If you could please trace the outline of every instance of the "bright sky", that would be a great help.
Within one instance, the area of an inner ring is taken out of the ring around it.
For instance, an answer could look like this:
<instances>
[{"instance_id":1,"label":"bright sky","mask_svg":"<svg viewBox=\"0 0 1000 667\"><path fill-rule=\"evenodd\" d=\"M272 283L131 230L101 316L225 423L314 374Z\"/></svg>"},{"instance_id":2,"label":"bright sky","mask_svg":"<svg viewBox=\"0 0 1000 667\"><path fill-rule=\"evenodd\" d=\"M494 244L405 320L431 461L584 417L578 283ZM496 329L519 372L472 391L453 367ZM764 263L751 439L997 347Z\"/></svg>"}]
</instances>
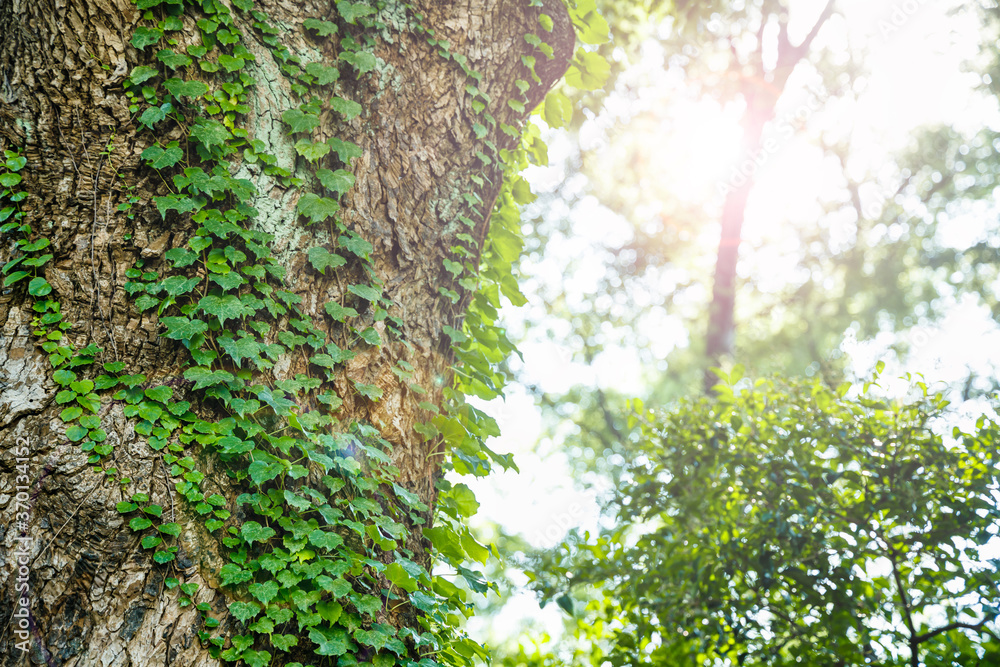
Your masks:
<instances>
[{"instance_id":1,"label":"bright sky","mask_svg":"<svg viewBox=\"0 0 1000 667\"><path fill-rule=\"evenodd\" d=\"M973 16L951 17L947 10L961 3L950 0L840 0L847 23L832 22L817 41L817 46L851 43L864 46L872 55L865 61L871 73L857 105L846 105L830 111L810 111L808 81L798 81L800 89L774 123L795 122L796 116L827 132L852 132L855 161L849 166L859 174L877 173L885 155L906 147L918 125L946 123L970 130L999 121L996 106L972 93L970 75L961 73L960 64L976 52L979 28ZM523 388L513 385L505 402L494 402L485 408L499 420L503 435L489 446L500 452L513 451L522 473L497 473L483 480L462 479L472 487L481 503L479 520L495 522L521 534L536 546L554 546L572 526L596 527L597 509L593 497L574 488L562 452L550 441L539 442L542 427L540 414ZM798 221L801 225L818 216L817 200L828 192L832 167L808 141L784 140L761 168L745 226L745 238L752 243L766 241L773 251L741 264L741 272L773 271L779 280L783 237L775 221ZM720 108L692 103L678 112L687 129L681 137L665 138L661 158L649 167L682 179L683 191L706 200L746 157L738 154L739 130L733 115ZM911 330L912 357L890 365L887 373L921 372L930 380L956 381L988 356L1000 362L1000 332L982 307L968 299L955 303L943 326ZM520 346L525 358L521 380L558 393L577 383L626 388L640 385L642 362L628 349L611 346L591 368L572 361L569 347L551 340L529 340ZM591 200L574 211L574 236L551 245L560 255L522 266L531 308L540 309L539 286L566 279L563 268L568 257L599 263L595 247L629 238L630 226ZM519 625L528 618L557 635L561 628L561 613L552 605L540 611L532 593L518 593L498 617L472 619L468 629L475 638L493 643L516 635ZM859 374L867 374L892 342L887 338L859 342L848 335L844 347ZM671 347L686 343L686 331L666 316L653 322L664 357ZM655 98L669 97L678 78L666 74L660 88L647 89L636 105L655 105ZM531 176L536 190L547 189L564 176L560 168L538 169ZM799 0L791 14L811 18L825 4L820 0ZM566 153L565 138L556 137L549 143L553 165ZM868 183L867 196L877 204L880 193L878 183ZM968 222L954 236L975 238ZM522 316L513 310L508 316L515 329ZM637 67L659 68L656 58ZM597 266L588 275L600 275L604 269Z\"/></svg>"}]
</instances>

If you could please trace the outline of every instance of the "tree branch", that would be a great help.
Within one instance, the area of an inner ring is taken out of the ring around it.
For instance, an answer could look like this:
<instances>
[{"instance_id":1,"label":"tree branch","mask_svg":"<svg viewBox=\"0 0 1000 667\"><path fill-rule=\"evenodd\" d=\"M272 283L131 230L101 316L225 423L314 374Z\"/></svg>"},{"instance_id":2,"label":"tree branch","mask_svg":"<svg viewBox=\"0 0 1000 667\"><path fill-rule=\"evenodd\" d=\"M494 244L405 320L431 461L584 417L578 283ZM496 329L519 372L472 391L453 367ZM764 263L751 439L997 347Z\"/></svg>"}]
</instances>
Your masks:
<instances>
[{"instance_id":1,"label":"tree branch","mask_svg":"<svg viewBox=\"0 0 1000 667\"><path fill-rule=\"evenodd\" d=\"M827 4L823 11L817 20L810 32L799 46L794 48L800 52L800 57L805 55L819 31L826 22L832 15L836 0L828 0Z\"/></svg>"},{"instance_id":2,"label":"tree branch","mask_svg":"<svg viewBox=\"0 0 1000 667\"><path fill-rule=\"evenodd\" d=\"M813 41L820 30L833 13L834 6L836 0L828 0L827 4L809 33L798 46L792 46L787 33L787 23L782 23L780 27L779 36L778 68L793 67L807 54Z\"/></svg>"},{"instance_id":3,"label":"tree branch","mask_svg":"<svg viewBox=\"0 0 1000 667\"><path fill-rule=\"evenodd\" d=\"M903 611L903 618L910 634L909 643L911 651L911 663L912 667L919 667L919 660L917 635L912 618L912 611L910 601L897 566L896 552L889 542L887 538L883 536L889 551L889 558L892 568L893 577L897 587Z\"/></svg>"},{"instance_id":4,"label":"tree branch","mask_svg":"<svg viewBox=\"0 0 1000 667\"><path fill-rule=\"evenodd\" d=\"M985 627L986 624L996 619L997 615L993 614L974 624L961 622L954 622L925 633L915 637L915 642L919 644L929 640L941 634L949 632L958 629L964 629L987 633L995 640L1000 641L1000 636Z\"/></svg>"}]
</instances>

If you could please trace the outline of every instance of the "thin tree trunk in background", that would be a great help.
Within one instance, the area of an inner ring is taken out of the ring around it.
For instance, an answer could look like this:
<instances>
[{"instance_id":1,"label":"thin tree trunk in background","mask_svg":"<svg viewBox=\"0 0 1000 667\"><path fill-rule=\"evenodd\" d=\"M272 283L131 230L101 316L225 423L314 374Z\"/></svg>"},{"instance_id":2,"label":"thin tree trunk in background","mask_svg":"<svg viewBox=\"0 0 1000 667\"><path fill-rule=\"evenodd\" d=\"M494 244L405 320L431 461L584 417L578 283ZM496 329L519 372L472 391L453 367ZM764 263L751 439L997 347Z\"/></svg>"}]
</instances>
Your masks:
<instances>
[{"instance_id":1,"label":"thin tree trunk in background","mask_svg":"<svg viewBox=\"0 0 1000 667\"><path fill-rule=\"evenodd\" d=\"M719 379L711 369L720 365L723 359L732 354L735 335L735 309L736 275L741 237L747 202L754 182L752 173L744 183L728 192L724 203L721 224L721 232L714 275L712 300L709 309L709 319L706 340L706 353L708 364L705 374L705 391L709 392ZM759 123L745 129L748 135L744 145L746 156L755 156L760 150L760 137L764 123Z\"/></svg>"},{"instance_id":2,"label":"thin tree trunk in background","mask_svg":"<svg viewBox=\"0 0 1000 667\"><path fill-rule=\"evenodd\" d=\"M704 391L709 394L720 379L712 370L733 354L736 332L735 314L737 269L742 232L748 199L753 187L755 170L750 170L745 182L727 192L723 207L720 240L713 280L713 290L706 335L706 369L704 375ZM778 14L778 49L777 64L774 70L766 73L763 64L763 28L769 17L765 15L759 32L752 77L743 79L742 86L746 109L744 122L743 153L740 159L741 165L758 157L763 149L762 136L767 123L774 118L777 104L783 93L789 76L808 53L814 37L832 14L834 2L830 0L809 33L800 45L792 46L788 39L787 13Z\"/></svg>"},{"instance_id":3,"label":"thin tree trunk in background","mask_svg":"<svg viewBox=\"0 0 1000 667\"><path fill-rule=\"evenodd\" d=\"M211 604L214 616L225 616L225 597L218 591L219 547L174 488L168 465L135 434L119 402L105 400L99 415L114 447L113 464L135 482L128 492L145 491L183 526L177 564L156 566L114 506L125 497L115 481L87 465L87 454L66 439L50 365L33 336L31 300L21 284L0 293L0 665L175 666L215 664L198 639L199 613L164 594L164 580L180 571L200 587L197 601ZM71 328L66 337L78 348L92 343L104 349L97 362L125 361L129 373L144 373L148 386L173 385L176 400L190 400L201 414L212 414L180 375L188 352L162 337L153 311L137 313L123 287L126 271L141 257L150 269L164 271L163 251L184 245L196 228L187 215L164 223L151 200L169 191L158 174L144 167L139 156L152 140L129 112L122 84L134 66L151 58L128 44L141 14L128 0L0 0L0 150L18 148L27 159L22 187L30 196L21 204L34 231L50 239L54 256L44 272ZM399 358L416 367L412 381L430 389L434 401L449 382L452 352L442 326L460 327L464 311L438 292L448 275L441 264L460 231L461 193L476 191L487 214L500 191L501 165L480 162L463 72L416 33L404 31L375 43L374 54L387 64L384 70L349 84L348 96L363 104L364 112L350 123L324 128L364 149L353 165L357 181L343 203L343 222L374 245L371 263L388 296L399 306L404 341L363 350L344 369L334 386L344 403L337 415L343 422L366 421L379 426L400 471L400 483L433 508L440 459L412 426L424 419L408 386L391 372ZM572 29L562 3L557 0L540 9L501 0L448 3L416 1L425 23L484 75L481 85L497 123L486 138L502 147L511 141L498 128L523 120L506 102L520 96L514 81L527 77L520 57L535 53L522 36L536 30L539 10L556 19L556 30L545 40L572 51ZM258 227L275 235L274 253L286 268L291 291L302 297L301 310L321 324L324 303L343 297L337 280L309 269L304 251L326 240L322 232L299 224L295 206L301 191L286 189L262 172L260 163L235 165L257 185ZM295 170L295 152L278 119L291 105L290 85L242 13L236 19L257 62L249 71L258 81L245 125L287 169ZM15 447L30 449L30 593L33 625L28 655L18 651L12 631L19 531L14 520ZM328 16L331 2L257 2L284 31L281 40L295 53L318 48L298 27L303 18ZM210 457L201 464L235 513L236 489ZM564 72L566 61L551 66L538 56L541 82L530 94L535 101ZM306 372L306 359L291 358L275 367L273 381ZM384 397L375 404L352 391L352 380L379 386ZM116 209L131 196L139 197L134 220ZM415 537L407 545L426 566L430 556ZM15 256L10 239L3 239L0 265ZM185 141L176 125L158 139ZM328 61L340 52L330 43L319 46ZM184 18L193 39L195 17ZM472 232L483 239L488 221ZM484 176L484 186L473 185L472 176Z\"/></svg>"}]
</instances>

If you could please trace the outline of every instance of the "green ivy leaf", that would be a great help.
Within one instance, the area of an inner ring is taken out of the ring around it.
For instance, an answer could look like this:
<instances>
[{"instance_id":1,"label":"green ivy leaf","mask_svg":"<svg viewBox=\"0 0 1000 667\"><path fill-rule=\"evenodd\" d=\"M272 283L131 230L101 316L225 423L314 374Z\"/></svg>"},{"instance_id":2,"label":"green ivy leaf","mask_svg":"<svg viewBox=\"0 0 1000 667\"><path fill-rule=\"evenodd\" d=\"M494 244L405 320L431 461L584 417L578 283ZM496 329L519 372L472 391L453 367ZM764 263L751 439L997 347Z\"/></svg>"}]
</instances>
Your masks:
<instances>
[{"instance_id":1,"label":"green ivy leaf","mask_svg":"<svg viewBox=\"0 0 1000 667\"><path fill-rule=\"evenodd\" d=\"M304 68L306 73L316 78L316 83L320 85L327 85L338 80L339 76L339 72L337 68L325 65L321 63L309 63Z\"/></svg>"},{"instance_id":2,"label":"green ivy leaf","mask_svg":"<svg viewBox=\"0 0 1000 667\"><path fill-rule=\"evenodd\" d=\"M316 172L317 178L324 187L341 195L347 192L356 182L356 177L350 172L343 169L337 169L335 172L327 169L321 169Z\"/></svg>"},{"instance_id":3,"label":"green ivy leaf","mask_svg":"<svg viewBox=\"0 0 1000 667\"><path fill-rule=\"evenodd\" d=\"M168 411L172 414L176 416L180 416L185 414L189 409L191 405L189 401L181 401L179 402L171 403L168 407Z\"/></svg>"},{"instance_id":4,"label":"green ivy leaf","mask_svg":"<svg viewBox=\"0 0 1000 667\"><path fill-rule=\"evenodd\" d=\"M335 216L340 207L339 203L336 200L320 196L313 193L307 193L300 198L297 205L298 212L309 218L311 223L318 223Z\"/></svg>"},{"instance_id":5,"label":"green ivy leaf","mask_svg":"<svg viewBox=\"0 0 1000 667\"><path fill-rule=\"evenodd\" d=\"M154 202L161 216L165 218L168 211L174 210L181 214L193 211L201 205L194 198L184 195L167 195L154 197Z\"/></svg>"},{"instance_id":6,"label":"green ivy leaf","mask_svg":"<svg viewBox=\"0 0 1000 667\"><path fill-rule=\"evenodd\" d=\"M363 259L367 259L373 249L372 245L352 231L347 234L339 237L339 243L351 253Z\"/></svg>"},{"instance_id":7,"label":"green ivy leaf","mask_svg":"<svg viewBox=\"0 0 1000 667\"><path fill-rule=\"evenodd\" d=\"M269 463L258 460L250 464L248 471L253 482L258 485L275 478L282 471L282 467L280 463Z\"/></svg>"},{"instance_id":8,"label":"green ivy leaf","mask_svg":"<svg viewBox=\"0 0 1000 667\"><path fill-rule=\"evenodd\" d=\"M132 406L140 418L149 422L156 422L163 413L162 408L153 403L143 401L138 407Z\"/></svg>"},{"instance_id":9,"label":"green ivy leaf","mask_svg":"<svg viewBox=\"0 0 1000 667\"><path fill-rule=\"evenodd\" d=\"M134 85L140 84L154 77L159 75L160 71L156 68L148 65L141 65L133 69L129 78L130 82Z\"/></svg>"},{"instance_id":10,"label":"green ivy leaf","mask_svg":"<svg viewBox=\"0 0 1000 667\"><path fill-rule=\"evenodd\" d=\"M349 285L347 289L350 292L370 302L377 302L382 296L381 291L369 285Z\"/></svg>"},{"instance_id":11,"label":"green ivy leaf","mask_svg":"<svg viewBox=\"0 0 1000 667\"><path fill-rule=\"evenodd\" d=\"M316 162L328 154L331 150L329 145L325 143L315 143L308 139L299 139L294 146L297 153L312 162Z\"/></svg>"},{"instance_id":12,"label":"green ivy leaf","mask_svg":"<svg viewBox=\"0 0 1000 667\"><path fill-rule=\"evenodd\" d=\"M152 525L152 521L146 517L142 516L138 516L130 520L129 524L130 528L134 531L140 531L144 530Z\"/></svg>"},{"instance_id":13,"label":"green ivy leaf","mask_svg":"<svg viewBox=\"0 0 1000 667\"><path fill-rule=\"evenodd\" d=\"M169 103L165 103L159 106L152 106L144 110L139 119L140 123L151 129L158 123L164 120L173 109L173 105Z\"/></svg>"},{"instance_id":14,"label":"green ivy leaf","mask_svg":"<svg viewBox=\"0 0 1000 667\"><path fill-rule=\"evenodd\" d=\"M343 538L335 533L317 529L308 534L308 539L310 543L317 547L332 551L343 544Z\"/></svg>"},{"instance_id":15,"label":"green ivy leaf","mask_svg":"<svg viewBox=\"0 0 1000 667\"><path fill-rule=\"evenodd\" d=\"M234 376L226 371L219 370L213 371L204 367L193 367L184 371L184 378L195 383L193 388L196 390L219 384L230 382L234 380Z\"/></svg>"},{"instance_id":16,"label":"green ivy leaf","mask_svg":"<svg viewBox=\"0 0 1000 667\"><path fill-rule=\"evenodd\" d=\"M10 286L31 275L28 271L16 271L6 276L3 283L4 287Z\"/></svg>"},{"instance_id":17,"label":"green ivy leaf","mask_svg":"<svg viewBox=\"0 0 1000 667\"><path fill-rule=\"evenodd\" d=\"M76 419L83 414L82 408L74 406L72 407L68 407L61 411L60 417L63 422L70 422Z\"/></svg>"},{"instance_id":18,"label":"green ivy leaf","mask_svg":"<svg viewBox=\"0 0 1000 667\"><path fill-rule=\"evenodd\" d=\"M100 424L100 418L95 415L86 415L80 418L80 425L88 429L95 429L99 428Z\"/></svg>"},{"instance_id":19,"label":"green ivy leaf","mask_svg":"<svg viewBox=\"0 0 1000 667\"><path fill-rule=\"evenodd\" d=\"M118 378L111 376L102 374L95 379L95 387L98 391L113 388L119 384Z\"/></svg>"},{"instance_id":20,"label":"green ivy leaf","mask_svg":"<svg viewBox=\"0 0 1000 667\"><path fill-rule=\"evenodd\" d=\"M187 293L193 290L202 280L198 277L189 277L177 275L169 277L160 283L169 296L176 297Z\"/></svg>"},{"instance_id":21,"label":"green ivy leaf","mask_svg":"<svg viewBox=\"0 0 1000 667\"><path fill-rule=\"evenodd\" d=\"M279 585L276 581L272 580L264 583L257 583L251 584L248 588L249 592L258 600L266 606L275 597L279 590Z\"/></svg>"},{"instance_id":22,"label":"green ivy leaf","mask_svg":"<svg viewBox=\"0 0 1000 667\"><path fill-rule=\"evenodd\" d=\"M141 540L141 544L144 549L151 549L156 547L160 545L163 541L159 536L153 535L148 535Z\"/></svg>"},{"instance_id":23,"label":"green ivy leaf","mask_svg":"<svg viewBox=\"0 0 1000 667\"><path fill-rule=\"evenodd\" d=\"M572 103L566 95L558 92L551 92L546 96L542 110L542 118L551 128L560 128L568 126L572 119L573 112Z\"/></svg>"},{"instance_id":24,"label":"green ivy leaf","mask_svg":"<svg viewBox=\"0 0 1000 667\"><path fill-rule=\"evenodd\" d=\"M156 54L159 61L172 69L177 69L188 66L192 64L192 59L186 55L177 53L170 49L162 49Z\"/></svg>"},{"instance_id":25,"label":"green ivy leaf","mask_svg":"<svg viewBox=\"0 0 1000 667\"><path fill-rule=\"evenodd\" d=\"M362 2L350 2L345 0L341 0L336 4L338 13L343 17L345 21L351 24L356 24L357 19L363 17L367 16L375 12L374 8Z\"/></svg>"},{"instance_id":26,"label":"green ivy leaf","mask_svg":"<svg viewBox=\"0 0 1000 667\"><path fill-rule=\"evenodd\" d=\"M267 667L271 662L272 657L271 654L263 650L258 651L250 650L245 650L239 657L245 662L248 667Z\"/></svg>"},{"instance_id":27,"label":"green ivy leaf","mask_svg":"<svg viewBox=\"0 0 1000 667\"><path fill-rule=\"evenodd\" d=\"M244 569L232 563L226 563L219 571L221 583L226 586L235 585L251 580L253 576L252 572Z\"/></svg>"},{"instance_id":28,"label":"green ivy leaf","mask_svg":"<svg viewBox=\"0 0 1000 667\"><path fill-rule=\"evenodd\" d=\"M490 551L485 547L476 541L466 528L461 534L460 539L461 545L469 557L483 564L484 564L490 559Z\"/></svg>"},{"instance_id":29,"label":"green ivy leaf","mask_svg":"<svg viewBox=\"0 0 1000 667\"><path fill-rule=\"evenodd\" d=\"M220 146L233 137L228 129L220 121L198 118L190 132L190 136L195 139L206 148L210 149L214 146Z\"/></svg>"},{"instance_id":30,"label":"green ivy leaf","mask_svg":"<svg viewBox=\"0 0 1000 667\"><path fill-rule=\"evenodd\" d=\"M331 107L336 111L344 116L346 120L352 120L359 115L363 109L359 103L350 100L335 96L330 101Z\"/></svg>"},{"instance_id":31,"label":"green ivy leaf","mask_svg":"<svg viewBox=\"0 0 1000 667\"><path fill-rule=\"evenodd\" d=\"M198 81L187 81L176 78L170 78L165 81L163 85L172 96L177 97L201 97L208 93L209 88L205 83Z\"/></svg>"},{"instance_id":32,"label":"green ivy leaf","mask_svg":"<svg viewBox=\"0 0 1000 667\"><path fill-rule=\"evenodd\" d=\"M228 295L221 297L211 295L202 298L198 303L199 309L208 314L217 317L223 326L225 321L231 319L236 319L248 314L245 307L238 297L234 295Z\"/></svg>"},{"instance_id":33,"label":"green ivy leaf","mask_svg":"<svg viewBox=\"0 0 1000 667\"><path fill-rule=\"evenodd\" d=\"M331 594L336 599L342 598L353 592L353 588L350 582L342 578L336 578L338 579L324 581L322 588Z\"/></svg>"},{"instance_id":34,"label":"green ivy leaf","mask_svg":"<svg viewBox=\"0 0 1000 667\"><path fill-rule=\"evenodd\" d=\"M103 364L104 370L110 373L119 373L124 370L126 366L125 362L111 362Z\"/></svg>"},{"instance_id":35,"label":"green ivy leaf","mask_svg":"<svg viewBox=\"0 0 1000 667\"><path fill-rule=\"evenodd\" d=\"M40 276L34 278L29 282L28 293L33 296L39 297L48 295L52 292L52 288L45 278Z\"/></svg>"},{"instance_id":36,"label":"green ivy leaf","mask_svg":"<svg viewBox=\"0 0 1000 667\"><path fill-rule=\"evenodd\" d=\"M444 526L429 528L422 528L423 536L429 539L437 551L454 562L459 563L464 559L466 555L464 550L461 545L458 535L450 527Z\"/></svg>"},{"instance_id":37,"label":"green ivy leaf","mask_svg":"<svg viewBox=\"0 0 1000 667\"><path fill-rule=\"evenodd\" d=\"M344 655L348 649L348 638L345 630L339 627L328 629L311 628L309 632L309 639L318 645L316 649L317 655L332 656L337 656Z\"/></svg>"},{"instance_id":38,"label":"green ivy leaf","mask_svg":"<svg viewBox=\"0 0 1000 667\"><path fill-rule=\"evenodd\" d=\"M372 401L378 401L382 396L383 392L378 386L370 384L366 384L355 381L354 386L358 393Z\"/></svg>"},{"instance_id":39,"label":"green ivy leaf","mask_svg":"<svg viewBox=\"0 0 1000 667\"><path fill-rule=\"evenodd\" d=\"M260 351L260 346L258 342L252 338L247 337L237 338L228 337L218 339L219 344L234 362L237 366L241 366L242 359L259 359Z\"/></svg>"},{"instance_id":40,"label":"green ivy leaf","mask_svg":"<svg viewBox=\"0 0 1000 667\"><path fill-rule=\"evenodd\" d=\"M326 141L343 162L348 163L353 158L361 157L364 151L357 145L351 142L345 141L336 137L332 137Z\"/></svg>"},{"instance_id":41,"label":"green ivy leaf","mask_svg":"<svg viewBox=\"0 0 1000 667\"><path fill-rule=\"evenodd\" d=\"M377 63L375 56L368 52L363 51L355 52L344 51L340 53L339 58L355 67L359 74L363 75L373 70Z\"/></svg>"},{"instance_id":42,"label":"green ivy leaf","mask_svg":"<svg viewBox=\"0 0 1000 667\"><path fill-rule=\"evenodd\" d=\"M523 114L525 111L525 105L521 102L517 100L511 99L506 102L510 108L515 111Z\"/></svg>"},{"instance_id":43,"label":"green ivy leaf","mask_svg":"<svg viewBox=\"0 0 1000 667\"><path fill-rule=\"evenodd\" d=\"M304 20L302 25L307 29L316 31L320 36L324 37L338 33L337 32L337 27L334 23L327 21L311 18Z\"/></svg>"},{"instance_id":44,"label":"green ivy leaf","mask_svg":"<svg viewBox=\"0 0 1000 667\"><path fill-rule=\"evenodd\" d=\"M273 646L278 649L286 652L290 651L290 649L298 644L298 639L295 635L287 634L273 634L270 639Z\"/></svg>"},{"instance_id":45,"label":"green ivy leaf","mask_svg":"<svg viewBox=\"0 0 1000 667\"><path fill-rule=\"evenodd\" d=\"M63 390L58 392L55 398L57 404L64 404L69 403L74 401L77 395L75 392L68 390Z\"/></svg>"},{"instance_id":46,"label":"green ivy leaf","mask_svg":"<svg viewBox=\"0 0 1000 667\"><path fill-rule=\"evenodd\" d=\"M289 125L292 133L306 132L310 132L319 125L320 120L317 114L305 113L298 109L291 109L284 112L281 117L284 122Z\"/></svg>"},{"instance_id":47,"label":"green ivy leaf","mask_svg":"<svg viewBox=\"0 0 1000 667\"><path fill-rule=\"evenodd\" d=\"M397 496L405 502L410 507L419 511L423 511L427 509L427 507L420 499L418 495L407 490L398 484L393 482L393 488Z\"/></svg>"},{"instance_id":48,"label":"green ivy leaf","mask_svg":"<svg viewBox=\"0 0 1000 667\"><path fill-rule=\"evenodd\" d=\"M181 530L180 524L174 523L165 523L158 526L159 532L176 537L180 534Z\"/></svg>"},{"instance_id":49,"label":"green ivy leaf","mask_svg":"<svg viewBox=\"0 0 1000 667\"><path fill-rule=\"evenodd\" d=\"M384 574L388 581L409 593L413 593L417 590L418 582L406 572L399 563L390 563L386 568Z\"/></svg>"},{"instance_id":50,"label":"green ivy leaf","mask_svg":"<svg viewBox=\"0 0 1000 667\"><path fill-rule=\"evenodd\" d=\"M377 330L370 326L361 331L354 330L360 338L370 345L377 347L381 345L381 338Z\"/></svg>"},{"instance_id":51,"label":"green ivy leaf","mask_svg":"<svg viewBox=\"0 0 1000 667\"><path fill-rule=\"evenodd\" d=\"M283 493L283 497L288 506L292 507L300 512L304 512L310 509L312 506L310 502L301 496L287 489Z\"/></svg>"},{"instance_id":52,"label":"green ivy leaf","mask_svg":"<svg viewBox=\"0 0 1000 667\"><path fill-rule=\"evenodd\" d=\"M167 327L167 332L163 334L164 337L175 340L189 340L200 334L208 330L208 325L204 321L190 318L176 316L178 317L165 317L161 318L161 322Z\"/></svg>"},{"instance_id":53,"label":"green ivy leaf","mask_svg":"<svg viewBox=\"0 0 1000 667\"><path fill-rule=\"evenodd\" d=\"M66 431L66 437L72 442L78 442L87 436L88 431L89 430L79 425L70 426Z\"/></svg>"},{"instance_id":54,"label":"green ivy leaf","mask_svg":"<svg viewBox=\"0 0 1000 667\"><path fill-rule=\"evenodd\" d=\"M135 48L142 50L149 46L157 43L162 38L163 34L162 30L140 26L136 28L130 41Z\"/></svg>"},{"instance_id":55,"label":"green ivy leaf","mask_svg":"<svg viewBox=\"0 0 1000 667\"><path fill-rule=\"evenodd\" d=\"M164 564L175 560L175 554L171 552L162 550L154 553L153 560L159 564Z\"/></svg>"},{"instance_id":56,"label":"green ivy leaf","mask_svg":"<svg viewBox=\"0 0 1000 667\"><path fill-rule=\"evenodd\" d=\"M241 528L241 534L246 541L250 543L257 542L265 542L276 535L276 531L270 527L264 526L255 521L247 521Z\"/></svg>"},{"instance_id":57,"label":"green ivy leaf","mask_svg":"<svg viewBox=\"0 0 1000 667\"><path fill-rule=\"evenodd\" d=\"M327 268L337 268L347 263L346 260L340 256L329 252L326 248L320 247L315 247L308 250L308 258L311 265L319 272L324 275Z\"/></svg>"},{"instance_id":58,"label":"green ivy leaf","mask_svg":"<svg viewBox=\"0 0 1000 667\"><path fill-rule=\"evenodd\" d=\"M70 389L80 394L84 394L88 393L92 391L94 387L94 383L90 380L83 380L70 383Z\"/></svg>"},{"instance_id":59,"label":"green ivy leaf","mask_svg":"<svg viewBox=\"0 0 1000 667\"><path fill-rule=\"evenodd\" d=\"M238 601L230 604L229 609L233 616L244 623L248 620L255 617L259 613L261 609L260 605L255 602L246 602Z\"/></svg>"},{"instance_id":60,"label":"green ivy leaf","mask_svg":"<svg viewBox=\"0 0 1000 667\"><path fill-rule=\"evenodd\" d=\"M310 363L326 368L334 368L336 361L330 355L324 354L318 354L313 356L309 359Z\"/></svg>"},{"instance_id":61,"label":"green ivy leaf","mask_svg":"<svg viewBox=\"0 0 1000 667\"><path fill-rule=\"evenodd\" d=\"M610 73L610 63L601 53L585 51L582 47L577 50L573 63L565 73L565 80L568 85L583 90L594 90L602 86Z\"/></svg>"},{"instance_id":62,"label":"green ivy leaf","mask_svg":"<svg viewBox=\"0 0 1000 667\"><path fill-rule=\"evenodd\" d=\"M78 396L76 400L79 405L93 413L97 413L100 407L100 399L95 393L91 393L84 396Z\"/></svg>"},{"instance_id":63,"label":"green ivy leaf","mask_svg":"<svg viewBox=\"0 0 1000 667\"><path fill-rule=\"evenodd\" d=\"M188 240L188 246L196 252L201 252L212 245L212 240L206 236L196 236Z\"/></svg>"},{"instance_id":64,"label":"green ivy leaf","mask_svg":"<svg viewBox=\"0 0 1000 667\"><path fill-rule=\"evenodd\" d=\"M243 68L245 64L245 60L243 58L232 56L225 54L220 54L218 58L218 62L226 71L231 73L239 70Z\"/></svg>"},{"instance_id":65,"label":"green ivy leaf","mask_svg":"<svg viewBox=\"0 0 1000 667\"><path fill-rule=\"evenodd\" d=\"M146 389L144 393L146 397L158 402L165 403L171 399L173 395L173 389L170 387L161 385L153 388Z\"/></svg>"},{"instance_id":66,"label":"green ivy leaf","mask_svg":"<svg viewBox=\"0 0 1000 667\"><path fill-rule=\"evenodd\" d=\"M353 634L354 639L361 644L371 646L377 650L384 648L389 638L387 634L380 630L370 630L358 629Z\"/></svg>"},{"instance_id":67,"label":"green ivy leaf","mask_svg":"<svg viewBox=\"0 0 1000 667\"><path fill-rule=\"evenodd\" d=\"M191 251L185 248L173 248L164 254L165 259L172 262L174 268L182 268L188 266L193 263L198 259L198 255Z\"/></svg>"},{"instance_id":68,"label":"green ivy leaf","mask_svg":"<svg viewBox=\"0 0 1000 667\"><path fill-rule=\"evenodd\" d=\"M203 31L208 34L215 33L219 26L219 22L206 18L204 18L197 21L196 25Z\"/></svg>"}]
</instances>

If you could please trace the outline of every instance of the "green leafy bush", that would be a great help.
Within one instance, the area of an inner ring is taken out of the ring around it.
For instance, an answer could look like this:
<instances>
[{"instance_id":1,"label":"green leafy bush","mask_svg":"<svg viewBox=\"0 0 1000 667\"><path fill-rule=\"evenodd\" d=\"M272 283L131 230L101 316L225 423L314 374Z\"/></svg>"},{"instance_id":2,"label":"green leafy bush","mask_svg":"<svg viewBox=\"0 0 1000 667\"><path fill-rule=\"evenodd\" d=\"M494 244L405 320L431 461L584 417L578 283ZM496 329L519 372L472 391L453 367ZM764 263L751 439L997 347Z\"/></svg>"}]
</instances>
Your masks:
<instances>
[{"instance_id":1,"label":"green leafy bush","mask_svg":"<svg viewBox=\"0 0 1000 667\"><path fill-rule=\"evenodd\" d=\"M814 382L787 384L761 380L744 392L723 384L717 400L687 401L664 413L635 404L627 444L615 466L618 484L606 508L614 526L596 536L575 536L536 563L535 583L544 596L575 612L576 664L647 665L1000 665L997 557L1000 498L998 476L1000 429L985 416L964 429L941 395L931 394L923 383L914 384L914 398L890 402L871 394L871 382L855 397L847 384L836 391ZM557 656L523 650L518 663L553 664Z\"/></svg>"}]
</instances>

